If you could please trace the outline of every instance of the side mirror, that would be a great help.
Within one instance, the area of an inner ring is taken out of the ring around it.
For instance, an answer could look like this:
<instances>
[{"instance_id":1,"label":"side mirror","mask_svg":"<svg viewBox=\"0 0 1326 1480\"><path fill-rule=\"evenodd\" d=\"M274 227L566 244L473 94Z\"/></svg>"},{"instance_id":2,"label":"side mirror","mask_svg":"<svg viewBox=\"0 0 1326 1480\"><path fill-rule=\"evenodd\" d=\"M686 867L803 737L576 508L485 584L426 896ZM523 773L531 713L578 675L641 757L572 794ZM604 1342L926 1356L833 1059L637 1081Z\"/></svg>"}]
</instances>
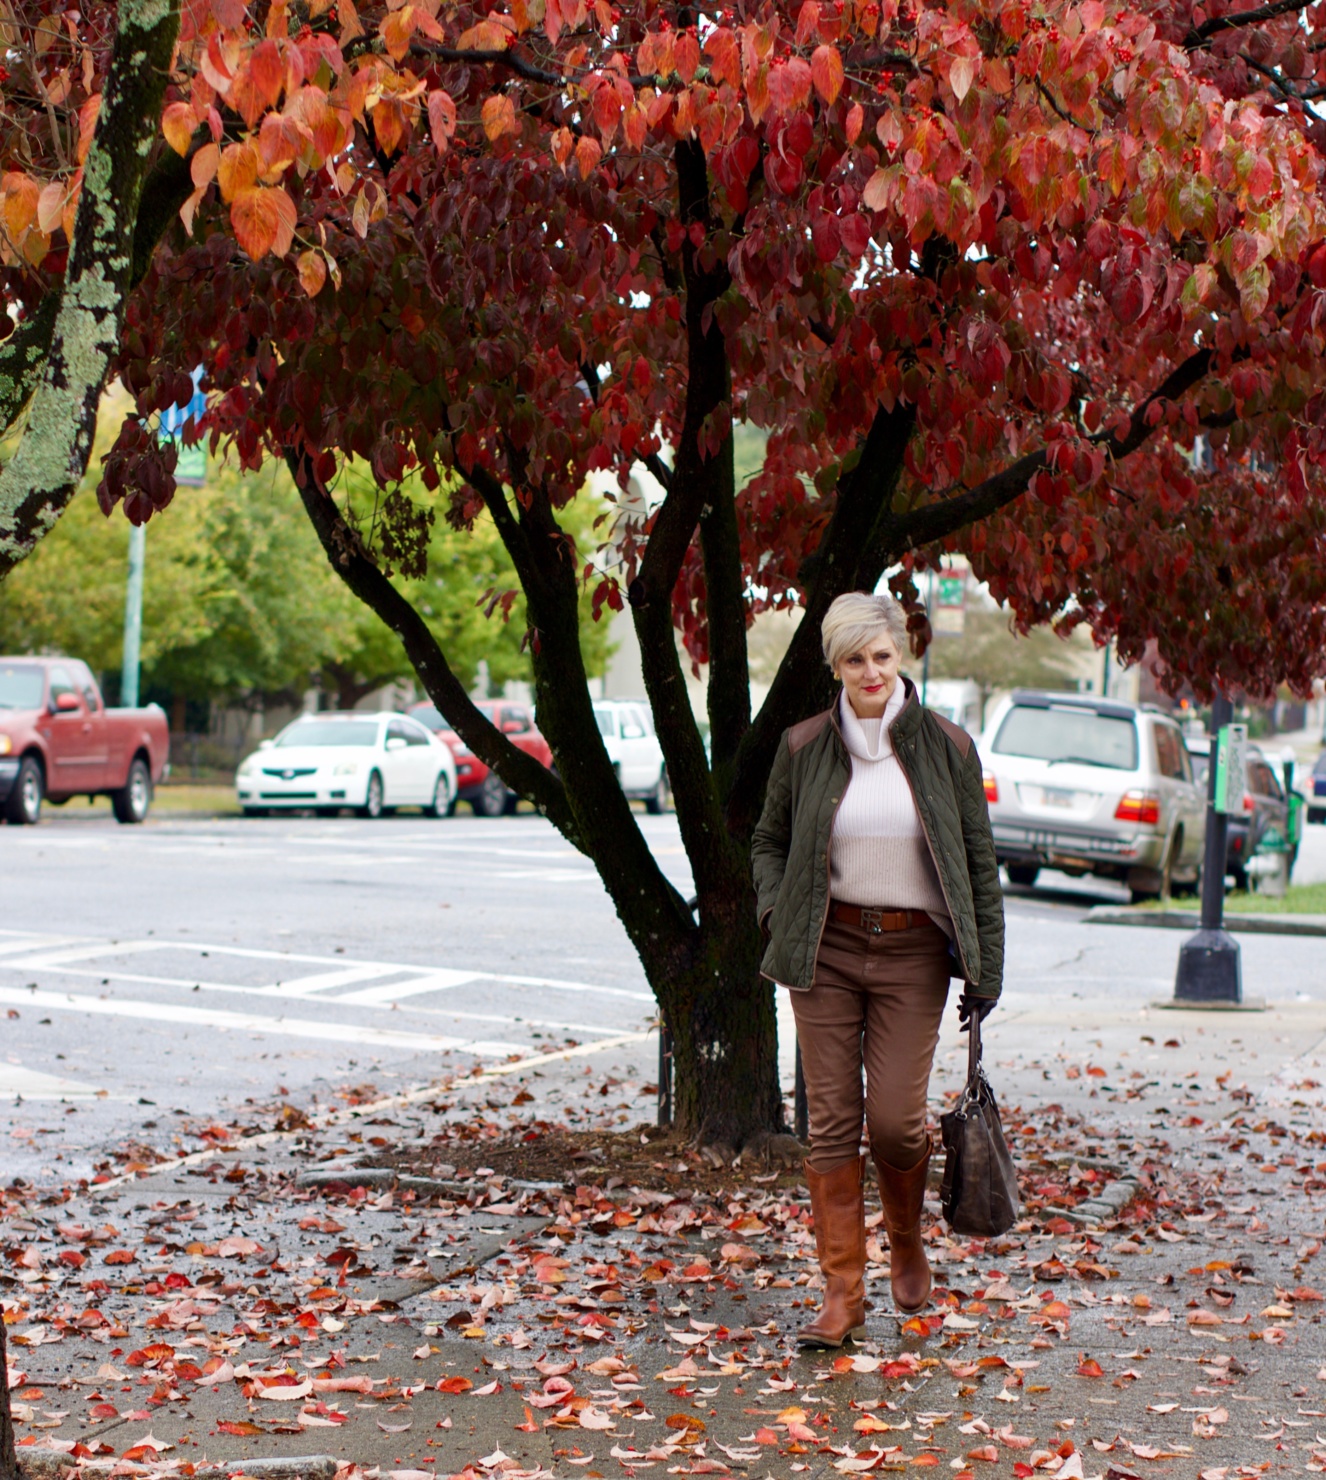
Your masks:
<instances>
[{"instance_id":1,"label":"side mirror","mask_svg":"<svg viewBox=\"0 0 1326 1480\"><path fill-rule=\"evenodd\" d=\"M621 738L625 740L641 739L645 737L645 731L637 725L626 725L622 727Z\"/></svg>"},{"instance_id":2,"label":"side mirror","mask_svg":"<svg viewBox=\"0 0 1326 1480\"><path fill-rule=\"evenodd\" d=\"M506 734L513 734L524 733L528 726L517 720L509 720L502 723L501 728L502 732Z\"/></svg>"},{"instance_id":3,"label":"side mirror","mask_svg":"<svg viewBox=\"0 0 1326 1480\"><path fill-rule=\"evenodd\" d=\"M261 740L258 746L258 750L262 751L271 750L274 746L274 740L269 738Z\"/></svg>"},{"instance_id":4,"label":"side mirror","mask_svg":"<svg viewBox=\"0 0 1326 1480\"><path fill-rule=\"evenodd\" d=\"M81 707L80 702L76 694L65 691L53 697L52 713L66 713L78 711Z\"/></svg>"},{"instance_id":5,"label":"side mirror","mask_svg":"<svg viewBox=\"0 0 1326 1480\"><path fill-rule=\"evenodd\" d=\"M405 748L407 744L406 740L398 736L392 736L387 739L385 747L386 751L391 752L398 751Z\"/></svg>"}]
</instances>

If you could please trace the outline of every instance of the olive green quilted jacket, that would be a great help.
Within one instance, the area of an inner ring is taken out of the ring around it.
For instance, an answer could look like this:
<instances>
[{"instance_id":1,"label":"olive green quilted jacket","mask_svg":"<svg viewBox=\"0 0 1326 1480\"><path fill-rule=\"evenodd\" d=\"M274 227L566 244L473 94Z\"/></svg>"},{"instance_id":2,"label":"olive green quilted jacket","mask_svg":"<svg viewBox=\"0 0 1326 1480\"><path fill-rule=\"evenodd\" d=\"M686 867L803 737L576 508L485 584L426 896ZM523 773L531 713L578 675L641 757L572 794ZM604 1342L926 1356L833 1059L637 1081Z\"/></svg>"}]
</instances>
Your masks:
<instances>
[{"instance_id":1,"label":"olive green quilted jacket","mask_svg":"<svg viewBox=\"0 0 1326 1480\"><path fill-rule=\"evenodd\" d=\"M761 966L762 975L791 988L810 988L829 903L829 857L834 817L851 775L851 760L840 733L836 706L784 732L772 769L762 816L753 836L752 853L759 919L770 935ZM889 729L895 753L909 784L955 929L953 975L963 978L971 995L997 999L1001 991L1004 943L1003 901L979 758L969 734L920 705L914 686L904 677L908 700ZM887 907L889 900L868 902Z\"/></svg>"}]
</instances>

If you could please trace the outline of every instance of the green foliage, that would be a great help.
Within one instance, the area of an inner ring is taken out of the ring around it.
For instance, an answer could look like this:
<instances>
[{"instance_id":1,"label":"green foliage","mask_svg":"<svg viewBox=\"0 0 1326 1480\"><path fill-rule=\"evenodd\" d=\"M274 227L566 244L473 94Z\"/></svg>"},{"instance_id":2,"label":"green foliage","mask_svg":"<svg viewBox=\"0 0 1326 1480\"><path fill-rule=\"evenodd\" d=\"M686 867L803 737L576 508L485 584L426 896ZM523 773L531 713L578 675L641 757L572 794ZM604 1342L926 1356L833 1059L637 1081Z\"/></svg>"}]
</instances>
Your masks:
<instances>
[{"instance_id":1,"label":"green foliage","mask_svg":"<svg viewBox=\"0 0 1326 1480\"><path fill-rule=\"evenodd\" d=\"M1050 627L1037 627L1023 637L1012 630L1008 611L1003 608L985 608L969 601L965 614L965 628L962 635L936 635L929 649L931 679L972 679L986 692L1023 687L1058 689L1077 687L1073 680L1098 672L1100 660L1085 629L1079 628L1067 639L1058 637ZM916 678L921 666L914 662L910 670Z\"/></svg>"},{"instance_id":2,"label":"green foliage","mask_svg":"<svg viewBox=\"0 0 1326 1480\"><path fill-rule=\"evenodd\" d=\"M260 694L295 694L316 683L347 706L386 682L414 677L397 638L331 571L284 467L271 462L257 475L213 462L206 488L179 490L169 519L153 521L147 534L142 655L144 684L182 699L229 703ZM98 673L117 672L121 663L129 526L125 518L102 516L93 491L97 464L56 529L0 588L0 652L61 651L84 658ZM492 683L529 678L523 599L516 599L505 622L499 606L490 617L479 604L487 591L514 588L517 580L491 521L483 517L468 534L438 523L428 541L426 575L399 583L433 628L457 673L472 685L485 658ZM585 611L585 645L591 674L601 672L608 656L606 623L594 624ZM347 480L355 507L363 503L368 482L352 471ZM594 512L576 507L586 544Z\"/></svg>"}]
</instances>

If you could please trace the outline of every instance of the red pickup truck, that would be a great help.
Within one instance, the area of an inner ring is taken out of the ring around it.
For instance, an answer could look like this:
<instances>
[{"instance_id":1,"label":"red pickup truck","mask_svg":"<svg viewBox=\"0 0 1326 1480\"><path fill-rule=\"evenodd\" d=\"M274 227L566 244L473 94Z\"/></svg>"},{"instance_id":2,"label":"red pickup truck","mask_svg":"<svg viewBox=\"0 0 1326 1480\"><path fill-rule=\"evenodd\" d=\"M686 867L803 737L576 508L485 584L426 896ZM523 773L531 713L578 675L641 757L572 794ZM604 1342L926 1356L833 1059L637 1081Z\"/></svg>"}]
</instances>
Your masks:
<instances>
[{"instance_id":1,"label":"red pickup truck","mask_svg":"<svg viewBox=\"0 0 1326 1480\"><path fill-rule=\"evenodd\" d=\"M109 795L117 821L137 824L147 817L155 784L166 771L169 746L167 717L157 705L133 709L106 709L92 674L83 662L63 657L0 657L0 806L8 823L36 824L44 797L58 805L77 795Z\"/></svg>"}]
</instances>

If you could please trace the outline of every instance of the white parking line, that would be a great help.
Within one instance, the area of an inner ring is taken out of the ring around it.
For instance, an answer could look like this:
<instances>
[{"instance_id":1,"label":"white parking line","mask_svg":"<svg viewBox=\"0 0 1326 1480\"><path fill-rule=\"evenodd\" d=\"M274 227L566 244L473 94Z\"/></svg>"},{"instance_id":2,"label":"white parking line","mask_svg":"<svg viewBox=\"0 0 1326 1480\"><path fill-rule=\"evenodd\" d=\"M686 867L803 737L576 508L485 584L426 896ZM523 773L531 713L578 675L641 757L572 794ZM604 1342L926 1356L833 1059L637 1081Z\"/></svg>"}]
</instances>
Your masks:
<instances>
[{"instance_id":1,"label":"white parking line","mask_svg":"<svg viewBox=\"0 0 1326 1480\"><path fill-rule=\"evenodd\" d=\"M367 961L263 949L151 938L147 939L84 941L66 949L42 950L27 955L0 957L0 971L49 971L63 975L104 978L162 986L235 991L268 996L295 997L395 975L406 977L404 982L328 997L330 1001L379 1006L407 996L478 981L537 987L549 990L611 997L653 1005L654 997L648 992L584 982L457 968L435 968L422 972L418 963ZM184 977L147 975L110 968L80 967L74 964L106 957L124 958L147 952L175 951L208 959L229 957L327 968L320 972L291 976L255 986L208 981L199 976Z\"/></svg>"},{"instance_id":2,"label":"white parking line","mask_svg":"<svg viewBox=\"0 0 1326 1480\"><path fill-rule=\"evenodd\" d=\"M485 974L455 970L437 970L427 974L403 981L341 994L332 999L339 1003L378 1006L389 1005L400 1000L419 995L443 990L473 982Z\"/></svg>"},{"instance_id":3,"label":"white parking line","mask_svg":"<svg viewBox=\"0 0 1326 1480\"><path fill-rule=\"evenodd\" d=\"M527 1052L527 1045L498 1041L473 1040L379 1028L370 1026L257 1015L166 1003L94 997L31 989L0 988L0 1003L47 1011L75 1012L218 1029L222 1031L250 1032L396 1049L413 1052L462 1050L480 1057L500 1057Z\"/></svg>"}]
</instances>

